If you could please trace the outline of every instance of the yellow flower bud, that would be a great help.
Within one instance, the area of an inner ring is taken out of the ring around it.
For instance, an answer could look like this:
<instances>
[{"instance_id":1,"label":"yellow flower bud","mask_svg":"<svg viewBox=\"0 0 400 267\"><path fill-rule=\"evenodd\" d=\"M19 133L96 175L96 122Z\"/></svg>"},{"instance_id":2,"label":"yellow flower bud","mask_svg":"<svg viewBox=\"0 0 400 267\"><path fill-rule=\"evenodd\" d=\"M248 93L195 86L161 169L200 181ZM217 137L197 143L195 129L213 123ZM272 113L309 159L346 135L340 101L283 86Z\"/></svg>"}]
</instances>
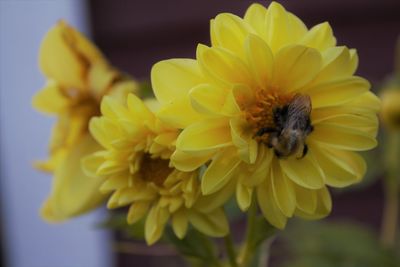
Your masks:
<instances>
[{"instance_id":1,"label":"yellow flower bud","mask_svg":"<svg viewBox=\"0 0 400 267\"><path fill-rule=\"evenodd\" d=\"M382 109L380 114L383 124L387 129L392 130L400 130L400 87L390 87L385 89L381 95L382 103Z\"/></svg>"}]
</instances>

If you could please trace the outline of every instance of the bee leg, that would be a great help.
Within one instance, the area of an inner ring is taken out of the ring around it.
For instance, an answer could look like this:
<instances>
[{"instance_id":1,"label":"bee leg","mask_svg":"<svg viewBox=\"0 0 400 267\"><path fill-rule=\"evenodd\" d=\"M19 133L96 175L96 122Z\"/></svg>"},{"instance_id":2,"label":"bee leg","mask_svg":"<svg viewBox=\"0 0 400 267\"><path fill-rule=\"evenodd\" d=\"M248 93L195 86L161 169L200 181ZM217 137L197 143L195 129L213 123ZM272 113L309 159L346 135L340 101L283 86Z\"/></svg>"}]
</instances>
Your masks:
<instances>
[{"instance_id":1,"label":"bee leg","mask_svg":"<svg viewBox=\"0 0 400 267\"><path fill-rule=\"evenodd\" d=\"M274 149L274 153L276 157L280 159L283 158L282 154L278 151Z\"/></svg>"},{"instance_id":2,"label":"bee leg","mask_svg":"<svg viewBox=\"0 0 400 267\"><path fill-rule=\"evenodd\" d=\"M265 134L266 133L271 133L276 132L276 129L271 127L264 127L257 131L256 136L261 136Z\"/></svg>"},{"instance_id":3,"label":"bee leg","mask_svg":"<svg viewBox=\"0 0 400 267\"><path fill-rule=\"evenodd\" d=\"M304 158L308 151L308 145L306 144L304 144L302 154L300 158L298 159Z\"/></svg>"}]
</instances>

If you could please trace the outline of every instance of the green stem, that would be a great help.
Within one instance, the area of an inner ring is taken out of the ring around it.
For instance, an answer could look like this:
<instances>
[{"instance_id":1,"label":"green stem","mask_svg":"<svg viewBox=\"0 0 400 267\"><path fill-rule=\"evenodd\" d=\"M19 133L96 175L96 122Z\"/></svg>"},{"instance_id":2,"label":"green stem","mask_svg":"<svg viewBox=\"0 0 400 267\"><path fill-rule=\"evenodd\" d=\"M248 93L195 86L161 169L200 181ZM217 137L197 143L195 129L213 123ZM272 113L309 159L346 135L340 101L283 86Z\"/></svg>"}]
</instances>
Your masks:
<instances>
[{"instance_id":1,"label":"green stem","mask_svg":"<svg viewBox=\"0 0 400 267\"><path fill-rule=\"evenodd\" d=\"M265 240L261 246L260 249L260 253L261 253L259 261L259 267L268 267L269 263L270 253L270 248L274 240L274 238L270 238L266 240Z\"/></svg>"},{"instance_id":2,"label":"green stem","mask_svg":"<svg viewBox=\"0 0 400 267\"><path fill-rule=\"evenodd\" d=\"M400 170L398 161L399 157L400 145L400 135L396 133L389 133L387 140L387 145L385 153L386 157L386 163L387 175L385 176L383 181L384 185L384 206L381 230L381 241L384 246L390 248L394 246L397 234L397 227L399 218L399 172Z\"/></svg>"},{"instance_id":3,"label":"green stem","mask_svg":"<svg viewBox=\"0 0 400 267\"><path fill-rule=\"evenodd\" d=\"M224 241L226 249L226 250L230 264L231 267L238 267L238 266L236 258L236 254L232 237L230 233L224 237Z\"/></svg>"},{"instance_id":4,"label":"green stem","mask_svg":"<svg viewBox=\"0 0 400 267\"><path fill-rule=\"evenodd\" d=\"M256 223L257 210L257 206L254 199L253 199L252 203L248 211L247 218L247 226L245 243L239 260L239 264L244 267L249 265L250 262L253 257L255 250L251 245L254 238Z\"/></svg>"}]
</instances>

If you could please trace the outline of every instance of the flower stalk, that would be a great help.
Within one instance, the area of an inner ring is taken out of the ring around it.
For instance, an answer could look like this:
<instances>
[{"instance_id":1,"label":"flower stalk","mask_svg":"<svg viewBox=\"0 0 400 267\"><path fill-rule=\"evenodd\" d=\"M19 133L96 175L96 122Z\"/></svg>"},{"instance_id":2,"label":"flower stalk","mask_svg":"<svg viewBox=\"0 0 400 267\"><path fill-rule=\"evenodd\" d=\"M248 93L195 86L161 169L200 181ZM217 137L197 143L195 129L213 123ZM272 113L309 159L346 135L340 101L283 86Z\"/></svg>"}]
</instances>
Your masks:
<instances>
[{"instance_id":1,"label":"flower stalk","mask_svg":"<svg viewBox=\"0 0 400 267\"><path fill-rule=\"evenodd\" d=\"M231 267L238 267L237 259L235 250L234 245L233 239L231 234L230 233L224 237L224 241L227 254L229 261Z\"/></svg>"},{"instance_id":2,"label":"flower stalk","mask_svg":"<svg viewBox=\"0 0 400 267\"><path fill-rule=\"evenodd\" d=\"M387 166L386 167L387 170L386 175L383 180L384 186L384 207L382 220L381 239L382 244L386 247L390 248L394 246L396 238L399 213L399 174L400 169L398 165L398 159L400 155L399 151L400 143L400 135L396 132L392 132L388 134L386 150L386 156L387 154L386 162Z\"/></svg>"},{"instance_id":3,"label":"flower stalk","mask_svg":"<svg viewBox=\"0 0 400 267\"><path fill-rule=\"evenodd\" d=\"M255 248L251 245L254 238L255 233L256 221L257 212L257 208L254 198L248 211L247 218L247 222L246 237L245 242L238 261L241 267L244 267L248 266L254 256Z\"/></svg>"}]
</instances>

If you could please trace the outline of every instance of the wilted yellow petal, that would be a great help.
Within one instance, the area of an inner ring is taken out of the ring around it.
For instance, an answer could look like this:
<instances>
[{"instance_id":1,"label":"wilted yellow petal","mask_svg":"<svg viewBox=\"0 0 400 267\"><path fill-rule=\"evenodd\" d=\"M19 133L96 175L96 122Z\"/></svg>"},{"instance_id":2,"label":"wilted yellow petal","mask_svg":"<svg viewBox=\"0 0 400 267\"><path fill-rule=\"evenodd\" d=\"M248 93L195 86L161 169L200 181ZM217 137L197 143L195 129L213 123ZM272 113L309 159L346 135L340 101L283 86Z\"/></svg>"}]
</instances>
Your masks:
<instances>
[{"instance_id":1,"label":"wilted yellow petal","mask_svg":"<svg viewBox=\"0 0 400 267\"><path fill-rule=\"evenodd\" d=\"M44 88L39 91L32 99L32 104L34 108L42 112L50 114L56 114L60 113L64 111L68 108L70 104L69 100L66 96L62 94L61 88L53 81L49 81Z\"/></svg>"},{"instance_id":2,"label":"wilted yellow petal","mask_svg":"<svg viewBox=\"0 0 400 267\"><path fill-rule=\"evenodd\" d=\"M55 171L54 176L54 180L52 190L49 199L53 217L56 218L66 219L81 214L97 207L103 201L106 196L100 193L99 190L101 184L104 180L100 178L93 178L85 175L81 167L81 159L99 149L99 147L90 135L85 135L69 152L65 159Z\"/></svg>"}]
</instances>

